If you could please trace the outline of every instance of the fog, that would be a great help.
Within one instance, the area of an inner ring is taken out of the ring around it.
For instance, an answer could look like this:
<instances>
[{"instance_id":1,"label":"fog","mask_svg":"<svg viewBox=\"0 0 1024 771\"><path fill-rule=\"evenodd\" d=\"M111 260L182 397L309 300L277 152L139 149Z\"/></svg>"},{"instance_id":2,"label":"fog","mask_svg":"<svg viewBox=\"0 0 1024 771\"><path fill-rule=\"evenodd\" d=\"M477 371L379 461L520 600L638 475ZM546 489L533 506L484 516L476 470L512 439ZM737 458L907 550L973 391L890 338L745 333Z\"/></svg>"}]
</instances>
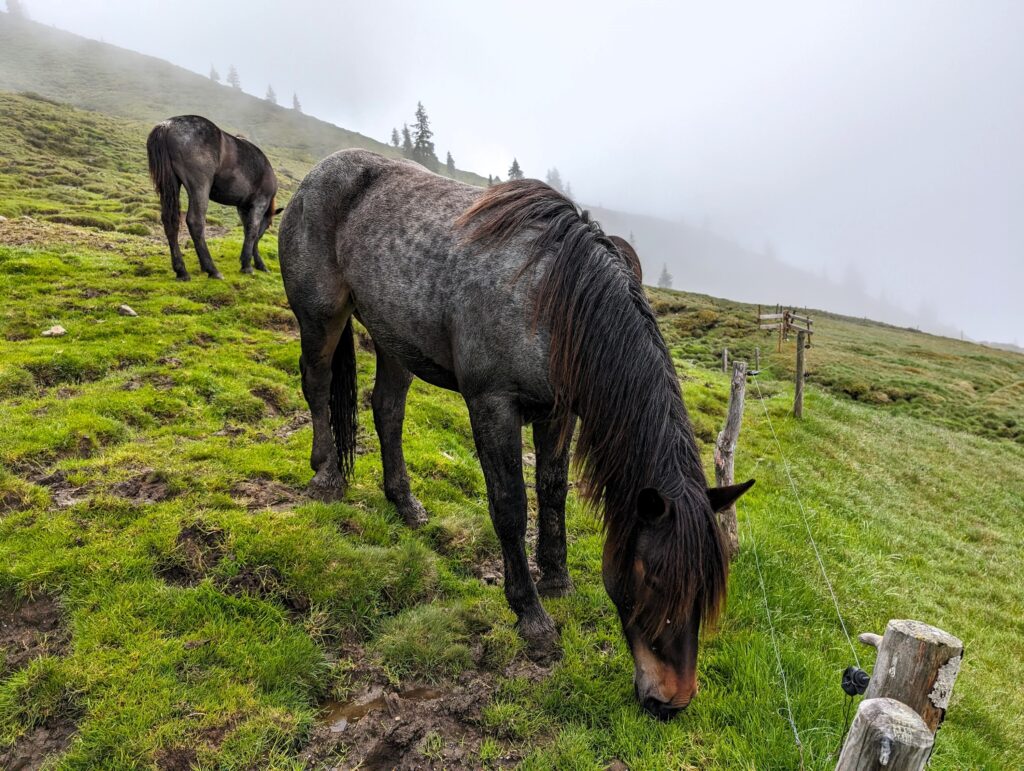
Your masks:
<instances>
[{"instance_id":1,"label":"fog","mask_svg":"<svg viewBox=\"0 0 1024 771\"><path fill-rule=\"evenodd\" d=\"M1024 314L1019 297L1024 276L1024 5L1016 2L903 2L793 3L429 2L313 3L104 0L23 0L32 19L169 60L202 74L236 65L244 90L261 97L271 83L283 104L297 91L306 112L386 141L422 101L430 114L439 156L450 150L459 167L505 178L514 156L530 177L556 166L578 200L590 205L681 221L760 253L767 251L819 281L792 288L802 305L827 305L819 277L831 277L856 307L840 309L891 317L980 339L1024 343ZM777 298L730 295L730 276L722 275L717 294L773 303ZM669 256L677 288L690 288L680 262Z\"/></svg>"}]
</instances>

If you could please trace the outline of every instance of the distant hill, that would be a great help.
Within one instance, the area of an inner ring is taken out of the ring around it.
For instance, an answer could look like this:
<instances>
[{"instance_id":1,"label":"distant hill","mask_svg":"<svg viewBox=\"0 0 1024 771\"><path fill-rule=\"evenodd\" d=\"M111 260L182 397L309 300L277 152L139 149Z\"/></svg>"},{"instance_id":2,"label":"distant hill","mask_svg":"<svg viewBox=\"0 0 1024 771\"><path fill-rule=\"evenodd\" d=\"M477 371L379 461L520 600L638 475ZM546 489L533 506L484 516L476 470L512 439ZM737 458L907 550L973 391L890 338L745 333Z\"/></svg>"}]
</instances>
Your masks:
<instances>
[{"instance_id":1,"label":"distant hill","mask_svg":"<svg viewBox=\"0 0 1024 771\"><path fill-rule=\"evenodd\" d=\"M242 133L261 146L276 147L311 164L339 149L359 147L395 157L400 154L387 144L305 114L262 100L160 59L0 13L0 91L32 92L84 109L153 124L175 114L202 114L233 133ZM455 178L470 184L485 185L486 179L471 172L457 171Z\"/></svg>"},{"instance_id":2,"label":"distant hill","mask_svg":"<svg viewBox=\"0 0 1024 771\"><path fill-rule=\"evenodd\" d=\"M171 115L189 113L203 114L231 132L242 133L265 148L275 162L285 195L315 162L340 148L361 147L396 158L400 154L388 144L284 107L277 106L160 59L0 13L0 91L30 92L84 109L124 118L146 127ZM591 210L609 233L634 237L648 283L655 284L663 264L667 265L677 288L752 302L824 308L854 316L877 318L899 326L919 327L923 320L892 305L869 296L862 287L842 285L787 264L775 257L759 254L706 229L652 217L596 207ZM485 177L459 169L454 178L473 185L486 185ZM958 337L958 330L924 322L929 331Z\"/></svg>"}]
</instances>

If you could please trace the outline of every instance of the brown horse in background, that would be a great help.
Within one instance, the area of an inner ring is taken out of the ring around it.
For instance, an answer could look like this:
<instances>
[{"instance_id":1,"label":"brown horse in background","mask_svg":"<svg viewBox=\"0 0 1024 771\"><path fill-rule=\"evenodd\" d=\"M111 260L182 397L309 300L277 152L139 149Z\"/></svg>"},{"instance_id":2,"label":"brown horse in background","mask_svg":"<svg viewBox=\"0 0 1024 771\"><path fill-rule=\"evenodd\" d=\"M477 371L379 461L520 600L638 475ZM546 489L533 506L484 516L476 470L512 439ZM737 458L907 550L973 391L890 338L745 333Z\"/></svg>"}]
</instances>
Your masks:
<instances>
[{"instance_id":1,"label":"brown horse in background","mask_svg":"<svg viewBox=\"0 0 1024 771\"><path fill-rule=\"evenodd\" d=\"M246 139L229 135L201 115L176 116L160 123L149 134L147 145L150 174L161 201L162 221L171 251L172 265L178 280L186 281L190 279L178 242L180 218L180 187L185 186L189 200L186 222L203 270L212 278L223 278L213 262L205 240L205 221L209 201L237 207L244 229L244 239L241 257L242 273L253 273L253 260L257 270L268 271L257 249L258 241L269 227L275 214L275 200L278 184L270 162L261 150Z\"/></svg>"}]
</instances>

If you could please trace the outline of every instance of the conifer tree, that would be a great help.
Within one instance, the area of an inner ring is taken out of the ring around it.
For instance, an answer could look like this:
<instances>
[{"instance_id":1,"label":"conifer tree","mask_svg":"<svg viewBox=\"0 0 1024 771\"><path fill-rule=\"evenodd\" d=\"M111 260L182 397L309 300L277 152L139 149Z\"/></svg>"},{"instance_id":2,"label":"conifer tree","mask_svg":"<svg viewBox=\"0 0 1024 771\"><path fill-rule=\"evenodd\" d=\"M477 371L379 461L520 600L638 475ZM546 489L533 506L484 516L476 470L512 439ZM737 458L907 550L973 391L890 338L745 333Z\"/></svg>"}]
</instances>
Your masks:
<instances>
[{"instance_id":1,"label":"conifer tree","mask_svg":"<svg viewBox=\"0 0 1024 771\"><path fill-rule=\"evenodd\" d=\"M415 117L415 129L414 127L412 158L433 171L437 170L439 164L432 139L433 133L429 125L429 119L421 102L418 102Z\"/></svg>"},{"instance_id":2,"label":"conifer tree","mask_svg":"<svg viewBox=\"0 0 1024 771\"><path fill-rule=\"evenodd\" d=\"M454 177L456 170L454 159L449 151L446 158L446 168L448 175Z\"/></svg>"},{"instance_id":3,"label":"conifer tree","mask_svg":"<svg viewBox=\"0 0 1024 771\"><path fill-rule=\"evenodd\" d=\"M557 168L555 167L549 169L546 176L546 181L549 186L560 192L564 192L563 181Z\"/></svg>"},{"instance_id":4,"label":"conifer tree","mask_svg":"<svg viewBox=\"0 0 1024 771\"><path fill-rule=\"evenodd\" d=\"M292 109L298 113L302 113L302 107L299 99L296 93L293 92L293 100Z\"/></svg>"},{"instance_id":5,"label":"conifer tree","mask_svg":"<svg viewBox=\"0 0 1024 771\"><path fill-rule=\"evenodd\" d=\"M226 80L231 87L237 90L241 90L240 78L237 70L233 64L229 66L229 70Z\"/></svg>"},{"instance_id":6,"label":"conifer tree","mask_svg":"<svg viewBox=\"0 0 1024 771\"><path fill-rule=\"evenodd\" d=\"M508 172L508 176L509 180L521 180L525 176L515 157L513 163Z\"/></svg>"},{"instance_id":7,"label":"conifer tree","mask_svg":"<svg viewBox=\"0 0 1024 771\"><path fill-rule=\"evenodd\" d=\"M402 151L406 158L413 158L413 144L409 128L407 124L404 123L402 133Z\"/></svg>"},{"instance_id":8,"label":"conifer tree","mask_svg":"<svg viewBox=\"0 0 1024 771\"><path fill-rule=\"evenodd\" d=\"M277 100L276 93L273 88L272 85L268 85L267 90L265 96L265 100L275 105L277 104Z\"/></svg>"},{"instance_id":9,"label":"conifer tree","mask_svg":"<svg viewBox=\"0 0 1024 771\"><path fill-rule=\"evenodd\" d=\"M392 146L398 149L401 145L399 134L397 128L393 128L391 138L391 142Z\"/></svg>"},{"instance_id":10,"label":"conifer tree","mask_svg":"<svg viewBox=\"0 0 1024 771\"><path fill-rule=\"evenodd\" d=\"M220 83L221 77L219 73L216 69L212 63L209 74L210 80Z\"/></svg>"},{"instance_id":11,"label":"conifer tree","mask_svg":"<svg viewBox=\"0 0 1024 771\"><path fill-rule=\"evenodd\" d=\"M667 289L672 287L672 283L673 279L672 275L668 272L667 265L663 263L663 268L658 280L658 287Z\"/></svg>"}]
</instances>

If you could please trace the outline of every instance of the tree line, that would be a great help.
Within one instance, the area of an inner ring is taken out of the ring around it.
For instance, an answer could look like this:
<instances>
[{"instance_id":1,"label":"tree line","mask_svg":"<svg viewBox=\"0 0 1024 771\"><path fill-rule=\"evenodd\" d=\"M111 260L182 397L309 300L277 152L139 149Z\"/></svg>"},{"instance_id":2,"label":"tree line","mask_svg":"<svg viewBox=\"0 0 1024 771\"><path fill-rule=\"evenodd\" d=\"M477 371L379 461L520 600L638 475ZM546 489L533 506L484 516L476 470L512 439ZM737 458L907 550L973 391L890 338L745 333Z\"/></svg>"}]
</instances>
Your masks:
<instances>
[{"instance_id":1,"label":"tree line","mask_svg":"<svg viewBox=\"0 0 1024 771\"><path fill-rule=\"evenodd\" d=\"M231 64L224 82L233 89L240 91L242 90L241 82L239 74L234 64ZM271 84L268 84L264 99L271 104L277 105L278 103L276 92ZM209 75L209 79L217 83L222 83L221 75L213 64L211 64ZM301 103L297 94L293 92L292 105L292 109L297 112L302 113Z\"/></svg>"}]
</instances>

